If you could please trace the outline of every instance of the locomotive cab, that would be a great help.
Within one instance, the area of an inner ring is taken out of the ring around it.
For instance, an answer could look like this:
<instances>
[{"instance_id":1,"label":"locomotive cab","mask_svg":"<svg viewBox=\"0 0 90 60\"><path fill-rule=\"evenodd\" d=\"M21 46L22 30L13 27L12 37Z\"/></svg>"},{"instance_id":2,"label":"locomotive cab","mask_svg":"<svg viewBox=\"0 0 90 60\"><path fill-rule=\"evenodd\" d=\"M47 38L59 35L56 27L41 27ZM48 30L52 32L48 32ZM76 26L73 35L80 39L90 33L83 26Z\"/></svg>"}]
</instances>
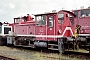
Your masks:
<instances>
[{"instance_id":1,"label":"locomotive cab","mask_svg":"<svg viewBox=\"0 0 90 60\"><path fill-rule=\"evenodd\" d=\"M6 45L7 39L6 41L6 36L10 35L9 34L9 31L12 31L12 27L10 26L6 23L0 23L0 45Z\"/></svg>"},{"instance_id":2,"label":"locomotive cab","mask_svg":"<svg viewBox=\"0 0 90 60\"><path fill-rule=\"evenodd\" d=\"M12 31L12 27L7 24L3 23L0 25L0 36L5 36L9 35L9 31Z\"/></svg>"},{"instance_id":3,"label":"locomotive cab","mask_svg":"<svg viewBox=\"0 0 90 60\"><path fill-rule=\"evenodd\" d=\"M37 38L37 40L48 40L57 41L57 39L55 38L60 37L68 37L73 36L73 33L74 29L73 31L74 27L73 29L74 25L74 20L75 14L74 14L71 12L64 10L54 13L50 13L40 14L35 15L36 25L36 35L42 35L42 37L41 38Z\"/></svg>"},{"instance_id":4,"label":"locomotive cab","mask_svg":"<svg viewBox=\"0 0 90 60\"><path fill-rule=\"evenodd\" d=\"M64 38L70 37L74 35L73 33L74 29L74 20L75 14L74 14L71 12L64 10L60 10L62 11L52 13L48 13L40 14L35 15L36 24L35 33L36 37L37 35L35 45L38 46L48 47L48 49L54 50L58 50L60 45L57 45L60 43L64 43L64 42L57 39L61 38L59 39ZM39 45L38 45L40 41L41 42L43 43ZM58 41L58 44L57 43ZM42 45L43 44L45 45Z\"/></svg>"}]
</instances>

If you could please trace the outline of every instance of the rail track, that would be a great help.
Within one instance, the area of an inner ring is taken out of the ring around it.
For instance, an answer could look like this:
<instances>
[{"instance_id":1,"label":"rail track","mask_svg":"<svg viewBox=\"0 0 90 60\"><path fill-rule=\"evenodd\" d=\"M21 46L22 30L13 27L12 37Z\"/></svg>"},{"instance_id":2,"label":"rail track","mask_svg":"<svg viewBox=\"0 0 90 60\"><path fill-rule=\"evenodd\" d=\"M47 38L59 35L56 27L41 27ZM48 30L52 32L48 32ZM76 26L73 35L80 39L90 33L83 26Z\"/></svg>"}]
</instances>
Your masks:
<instances>
[{"instance_id":1,"label":"rail track","mask_svg":"<svg viewBox=\"0 0 90 60\"><path fill-rule=\"evenodd\" d=\"M61 57L50 56L46 56L42 55L41 57L52 58L50 59L55 59L60 60L58 59L65 60L72 60L73 57L75 60L90 60L90 54L88 53L81 52L69 51L65 51L65 53L64 54L60 54L60 56ZM63 56L69 57L67 58L60 58ZM51 53L55 53L57 52L49 52ZM58 54L59 53L57 53L57 54Z\"/></svg>"},{"instance_id":2,"label":"rail track","mask_svg":"<svg viewBox=\"0 0 90 60\"><path fill-rule=\"evenodd\" d=\"M61 58L61 60L68 60L73 59L71 58L76 58L76 60L82 60L83 59L90 60L90 56L89 51L83 50L83 52L81 48L81 50L74 51L76 50L66 51L64 52L66 53L61 54L60 55L58 51L56 51L48 50L44 48L41 49L37 48L36 49L23 47L11 47L14 48L22 50L24 49L30 51L28 50L39 52L40 53L40 57L49 58L50 59L59 60ZM52 56L48 55L49 54L57 54L58 56L58 57L54 56L50 55ZM59 57L59 55L62 56L64 56L68 58L63 58ZM44 54L48 54L46 55L42 55ZM69 58L70 58L71 59L69 59Z\"/></svg>"},{"instance_id":3,"label":"rail track","mask_svg":"<svg viewBox=\"0 0 90 60\"><path fill-rule=\"evenodd\" d=\"M15 59L14 59L6 57L0 55L0 60L17 60Z\"/></svg>"},{"instance_id":4,"label":"rail track","mask_svg":"<svg viewBox=\"0 0 90 60\"><path fill-rule=\"evenodd\" d=\"M48 60L52 59L50 60L60 60L58 59L65 60L90 60L90 55L87 50L87 52L78 51L80 52L76 51L65 51L65 53L63 54L59 54L58 51L46 50L48 49L42 48L43 49L35 48L37 49L23 47L16 47L10 46L6 47L6 46L2 48L4 48L8 50L9 51L3 50L2 49L1 45L0 48L0 54L4 54L5 56L5 54L10 56L11 54L12 59L13 57L12 56L17 57L21 58L19 59L15 59L18 60L46 60L44 59ZM9 49L7 49L8 47ZM21 57L19 57L19 56L20 56ZM23 59L24 58L26 59ZM3 60L4 60L4 59L3 58Z\"/></svg>"}]
</instances>

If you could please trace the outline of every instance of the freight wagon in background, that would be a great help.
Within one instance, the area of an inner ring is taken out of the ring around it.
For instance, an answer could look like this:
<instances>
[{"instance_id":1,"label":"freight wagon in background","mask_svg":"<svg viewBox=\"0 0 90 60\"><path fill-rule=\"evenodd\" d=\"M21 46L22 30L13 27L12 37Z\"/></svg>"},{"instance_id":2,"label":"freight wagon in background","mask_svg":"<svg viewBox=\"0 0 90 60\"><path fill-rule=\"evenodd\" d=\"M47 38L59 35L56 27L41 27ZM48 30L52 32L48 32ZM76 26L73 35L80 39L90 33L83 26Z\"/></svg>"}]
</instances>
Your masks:
<instances>
[{"instance_id":1,"label":"freight wagon in background","mask_svg":"<svg viewBox=\"0 0 90 60\"><path fill-rule=\"evenodd\" d=\"M14 22L13 24L9 24L9 26L12 26L12 30L8 31L9 33L7 34L10 34L6 36L7 38L7 40L4 40L7 42L7 46L9 44L11 44L15 46L19 46L28 47L35 48L39 47L39 48L41 47L46 48L52 50L58 50L58 51L63 53L64 51L68 49L68 50L73 49L73 50L75 49L79 49L80 46L84 45L84 46L88 45L88 47L90 43L89 38L90 40L89 24L90 26L89 22L90 24L89 20L90 16L89 12L90 10L89 8L87 9L75 10L72 12L65 10L61 10L58 12L46 13L40 14L36 14L35 16L35 20L33 20L33 19L28 13L27 16L20 17L14 18ZM4 42L3 40L2 42Z\"/></svg>"},{"instance_id":2,"label":"freight wagon in background","mask_svg":"<svg viewBox=\"0 0 90 60\"><path fill-rule=\"evenodd\" d=\"M90 49L90 7L89 7L85 9L75 10L73 11L76 16L77 17L73 19L75 19L75 24L74 22L75 26L77 24L79 25L76 27L78 35L78 37L74 40L77 40L79 45L82 46L89 47Z\"/></svg>"}]
</instances>

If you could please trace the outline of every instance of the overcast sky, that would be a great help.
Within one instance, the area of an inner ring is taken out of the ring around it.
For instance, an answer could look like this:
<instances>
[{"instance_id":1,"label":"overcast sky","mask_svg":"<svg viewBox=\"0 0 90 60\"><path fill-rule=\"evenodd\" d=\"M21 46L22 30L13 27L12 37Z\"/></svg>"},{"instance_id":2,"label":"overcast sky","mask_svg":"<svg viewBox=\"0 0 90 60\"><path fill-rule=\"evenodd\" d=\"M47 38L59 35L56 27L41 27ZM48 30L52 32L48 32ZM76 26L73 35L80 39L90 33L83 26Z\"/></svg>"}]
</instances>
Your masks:
<instances>
[{"instance_id":1,"label":"overcast sky","mask_svg":"<svg viewBox=\"0 0 90 60\"><path fill-rule=\"evenodd\" d=\"M0 0L0 21L2 22L6 21L11 22L13 22L13 18L16 17L25 15L30 14L34 14L48 12L53 10L57 10L58 11L62 9L62 8L66 10L70 10L78 8L76 9L78 9L82 6L84 6L86 9L89 5L90 7L90 3L89 0Z\"/></svg>"}]
</instances>

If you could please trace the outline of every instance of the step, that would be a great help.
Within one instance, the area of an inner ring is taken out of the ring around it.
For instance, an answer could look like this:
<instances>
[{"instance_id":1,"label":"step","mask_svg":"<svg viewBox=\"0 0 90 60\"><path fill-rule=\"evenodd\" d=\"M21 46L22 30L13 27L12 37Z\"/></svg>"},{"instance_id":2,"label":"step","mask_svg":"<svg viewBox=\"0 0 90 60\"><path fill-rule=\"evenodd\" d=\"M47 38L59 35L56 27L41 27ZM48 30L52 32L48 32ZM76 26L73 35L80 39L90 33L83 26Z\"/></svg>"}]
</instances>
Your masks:
<instances>
[{"instance_id":1,"label":"step","mask_svg":"<svg viewBox=\"0 0 90 60\"><path fill-rule=\"evenodd\" d=\"M47 44L53 46L59 46L56 44Z\"/></svg>"},{"instance_id":2,"label":"step","mask_svg":"<svg viewBox=\"0 0 90 60\"><path fill-rule=\"evenodd\" d=\"M47 49L54 50L59 50L54 48L49 48Z\"/></svg>"},{"instance_id":3,"label":"step","mask_svg":"<svg viewBox=\"0 0 90 60\"><path fill-rule=\"evenodd\" d=\"M22 45L13 45L16 46L24 46Z\"/></svg>"},{"instance_id":4,"label":"step","mask_svg":"<svg viewBox=\"0 0 90 60\"><path fill-rule=\"evenodd\" d=\"M32 46L21 46L23 47L27 47L30 48L28 47L32 48L36 48Z\"/></svg>"},{"instance_id":5,"label":"step","mask_svg":"<svg viewBox=\"0 0 90 60\"><path fill-rule=\"evenodd\" d=\"M22 45L14 45L16 46L27 47L36 48L32 45L28 46Z\"/></svg>"},{"instance_id":6,"label":"step","mask_svg":"<svg viewBox=\"0 0 90 60\"><path fill-rule=\"evenodd\" d=\"M24 46L22 47L27 47L36 48L34 46Z\"/></svg>"}]
</instances>

